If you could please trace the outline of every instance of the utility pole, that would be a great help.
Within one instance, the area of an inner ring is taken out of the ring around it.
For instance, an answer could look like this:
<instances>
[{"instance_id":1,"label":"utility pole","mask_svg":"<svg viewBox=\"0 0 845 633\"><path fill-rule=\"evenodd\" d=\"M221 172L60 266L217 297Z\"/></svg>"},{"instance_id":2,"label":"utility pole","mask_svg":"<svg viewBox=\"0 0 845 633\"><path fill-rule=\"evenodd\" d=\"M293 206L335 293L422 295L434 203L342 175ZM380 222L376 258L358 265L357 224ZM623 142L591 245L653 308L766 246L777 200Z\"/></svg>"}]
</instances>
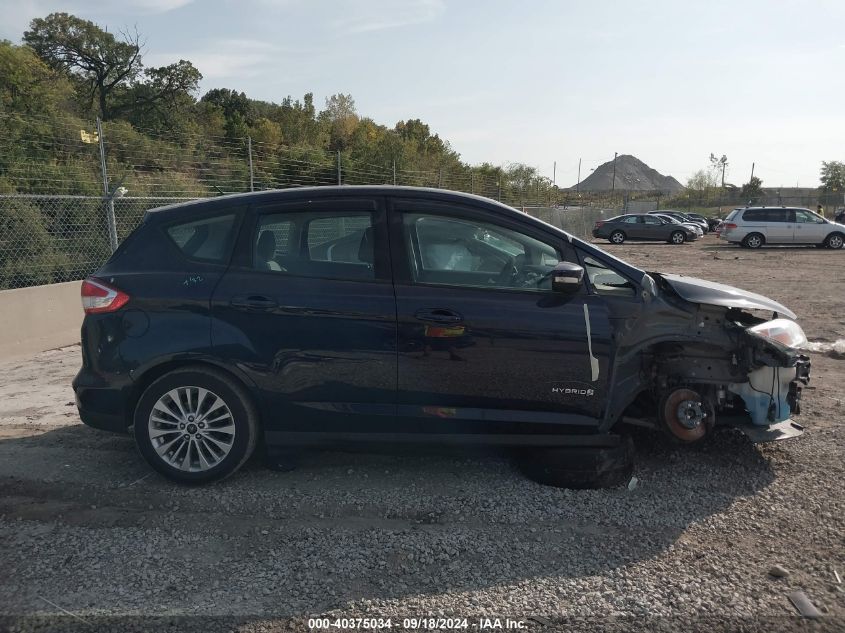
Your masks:
<instances>
[{"instance_id":1,"label":"utility pole","mask_svg":"<svg viewBox=\"0 0 845 633\"><path fill-rule=\"evenodd\" d=\"M341 159L341 155L339 149L337 152L337 184L342 186L342 176Z\"/></svg>"},{"instance_id":2,"label":"utility pole","mask_svg":"<svg viewBox=\"0 0 845 633\"><path fill-rule=\"evenodd\" d=\"M617 152L614 153L613 168L613 174L612 191L612 195L615 191L615 186L616 166Z\"/></svg>"},{"instance_id":3,"label":"utility pole","mask_svg":"<svg viewBox=\"0 0 845 633\"><path fill-rule=\"evenodd\" d=\"M96 117L96 122L97 132L99 147L105 200L107 201L107 226L110 246L113 253L117 248L118 244L118 240L116 228L116 221L114 207L114 199L109 190L108 176L107 172L103 134L100 117Z\"/></svg>"},{"instance_id":4,"label":"utility pole","mask_svg":"<svg viewBox=\"0 0 845 633\"><path fill-rule=\"evenodd\" d=\"M754 175L755 163L753 162L752 164L751 175L750 179L753 179ZM750 181L749 182L750 184Z\"/></svg>"},{"instance_id":5,"label":"utility pole","mask_svg":"<svg viewBox=\"0 0 845 633\"><path fill-rule=\"evenodd\" d=\"M727 162L725 160L722 164L722 171L721 186L724 190L725 182L725 170Z\"/></svg>"},{"instance_id":6,"label":"utility pole","mask_svg":"<svg viewBox=\"0 0 845 633\"><path fill-rule=\"evenodd\" d=\"M556 161L554 161L553 166L553 174L552 185L555 186L556 184Z\"/></svg>"},{"instance_id":7,"label":"utility pole","mask_svg":"<svg viewBox=\"0 0 845 633\"><path fill-rule=\"evenodd\" d=\"M248 149L249 165L250 187L250 191L253 192L254 190L254 175L253 166L252 149L251 136L248 136Z\"/></svg>"},{"instance_id":8,"label":"utility pole","mask_svg":"<svg viewBox=\"0 0 845 633\"><path fill-rule=\"evenodd\" d=\"M393 184L395 187L397 183L396 174L396 163L394 159L393 162Z\"/></svg>"},{"instance_id":9,"label":"utility pole","mask_svg":"<svg viewBox=\"0 0 845 633\"><path fill-rule=\"evenodd\" d=\"M578 173L576 187L576 193L580 193L580 180L581 162L582 160L579 156L578 169Z\"/></svg>"}]
</instances>

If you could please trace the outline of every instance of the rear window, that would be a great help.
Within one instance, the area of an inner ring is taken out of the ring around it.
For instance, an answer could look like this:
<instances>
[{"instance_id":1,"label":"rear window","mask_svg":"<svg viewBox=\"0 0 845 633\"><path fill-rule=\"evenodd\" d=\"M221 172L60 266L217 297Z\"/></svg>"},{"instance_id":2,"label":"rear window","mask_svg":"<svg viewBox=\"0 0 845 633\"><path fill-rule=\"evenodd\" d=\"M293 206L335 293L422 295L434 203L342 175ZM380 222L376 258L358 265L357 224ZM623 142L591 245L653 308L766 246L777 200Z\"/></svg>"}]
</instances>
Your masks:
<instances>
[{"instance_id":1,"label":"rear window","mask_svg":"<svg viewBox=\"0 0 845 633\"><path fill-rule=\"evenodd\" d=\"M749 222L787 222L792 221L792 210L779 208L767 208L763 209L749 209L744 212L743 216L743 220Z\"/></svg>"},{"instance_id":2,"label":"rear window","mask_svg":"<svg viewBox=\"0 0 845 633\"><path fill-rule=\"evenodd\" d=\"M214 262L222 262L228 257L234 237L235 214L227 214L174 224L167 228L167 234L185 256L195 259L199 259Z\"/></svg>"}]
</instances>

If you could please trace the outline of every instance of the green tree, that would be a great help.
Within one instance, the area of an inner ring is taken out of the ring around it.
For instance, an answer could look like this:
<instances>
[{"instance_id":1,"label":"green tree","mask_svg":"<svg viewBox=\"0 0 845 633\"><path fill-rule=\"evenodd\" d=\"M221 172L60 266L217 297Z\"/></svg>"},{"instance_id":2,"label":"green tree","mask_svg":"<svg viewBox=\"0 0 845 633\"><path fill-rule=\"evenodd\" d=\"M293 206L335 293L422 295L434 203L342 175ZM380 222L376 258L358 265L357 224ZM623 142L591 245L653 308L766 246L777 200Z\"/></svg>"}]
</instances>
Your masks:
<instances>
[{"instance_id":1,"label":"green tree","mask_svg":"<svg viewBox=\"0 0 845 633\"><path fill-rule=\"evenodd\" d=\"M320 117L327 122L330 132L330 142L329 149L333 151L346 149L359 122L354 100L350 94L336 94L327 98L325 104L325 110L321 113Z\"/></svg>"},{"instance_id":2,"label":"green tree","mask_svg":"<svg viewBox=\"0 0 845 633\"><path fill-rule=\"evenodd\" d=\"M845 191L845 163L837 161L824 161L821 168L820 179L823 190L830 192L838 192Z\"/></svg>"},{"instance_id":3,"label":"green tree","mask_svg":"<svg viewBox=\"0 0 845 633\"><path fill-rule=\"evenodd\" d=\"M762 186L762 180L754 175L748 183L743 184L740 193L740 199L743 201L752 201L758 199L763 195Z\"/></svg>"},{"instance_id":4,"label":"green tree","mask_svg":"<svg viewBox=\"0 0 845 633\"><path fill-rule=\"evenodd\" d=\"M20 200L14 200L4 205L3 212L0 216L0 288L13 288L52 283L54 269L60 261L53 247L53 240L43 225L38 210L27 202Z\"/></svg>"},{"instance_id":5,"label":"green tree","mask_svg":"<svg viewBox=\"0 0 845 633\"><path fill-rule=\"evenodd\" d=\"M71 84L62 76L51 69L27 46L16 46L5 40L0 42L0 109L29 114L43 114L65 107L73 92Z\"/></svg>"},{"instance_id":6,"label":"green tree","mask_svg":"<svg viewBox=\"0 0 845 633\"><path fill-rule=\"evenodd\" d=\"M144 69L142 61L139 33L122 33L120 40L94 23L67 13L52 13L46 17L33 19L29 30L24 33L23 39L50 68L68 74L77 84L79 97L86 107L96 103L101 119L109 120L127 112L144 112L156 106L171 107L174 100L195 90L202 75L190 62L183 60L165 67Z\"/></svg>"},{"instance_id":7,"label":"green tree","mask_svg":"<svg viewBox=\"0 0 845 633\"><path fill-rule=\"evenodd\" d=\"M92 22L67 13L53 13L45 17L32 20L29 31L25 31L23 39L52 68L66 72L78 80L87 94L89 102L94 101L98 103L101 116L105 121L113 117L110 97L119 86L124 85L136 78L142 70L140 38L138 34L123 34L123 39L119 40L112 34L105 31Z\"/></svg>"}]
</instances>

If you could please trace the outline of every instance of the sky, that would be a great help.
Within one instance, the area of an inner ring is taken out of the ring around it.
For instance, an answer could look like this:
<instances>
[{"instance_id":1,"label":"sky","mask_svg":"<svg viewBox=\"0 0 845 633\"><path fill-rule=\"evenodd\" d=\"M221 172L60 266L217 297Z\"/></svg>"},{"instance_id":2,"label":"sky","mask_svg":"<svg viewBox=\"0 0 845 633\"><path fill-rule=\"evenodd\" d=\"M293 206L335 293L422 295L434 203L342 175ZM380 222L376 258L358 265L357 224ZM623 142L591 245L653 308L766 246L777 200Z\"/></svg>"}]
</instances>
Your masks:
<instances>
[{"instance_id":1,"label":"sky","mask_svg":"<svg viewBox=\"0 0 845 633\"><path fill-rule=\"evenodd\" d=\"M765 187L816 187L822 160L845 160L845 3L840 0L625 1L523 0L105 0L0 0L0 37L18 43L31 18L62 10L91 20L113 32L136 27L145 40L144 64L157 66L188 58L204 74L200 93L212 88L232 88L258 99L277 102L313 91L318 107L333 93L352 94L359 114L391 127L399 120L422 118L470 164L524 162L566 187L576 182L580 158L582 179L615 154L633 154L657 170L683 181L707 164L710 153L728 156L726 182L747 183L753 164Z\"/></svg>"}]
</instances>

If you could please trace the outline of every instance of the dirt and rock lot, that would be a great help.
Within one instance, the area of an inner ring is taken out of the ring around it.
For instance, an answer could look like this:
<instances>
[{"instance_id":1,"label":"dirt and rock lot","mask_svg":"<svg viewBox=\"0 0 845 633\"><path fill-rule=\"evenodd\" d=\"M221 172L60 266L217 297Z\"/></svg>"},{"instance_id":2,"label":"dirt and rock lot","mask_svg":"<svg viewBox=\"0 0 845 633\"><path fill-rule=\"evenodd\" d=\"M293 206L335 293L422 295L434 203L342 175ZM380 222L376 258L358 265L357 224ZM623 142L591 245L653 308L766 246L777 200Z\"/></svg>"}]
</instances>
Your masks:
<instances>
[{"instance_id":1,"label":"dirt and rock lot","mask_svg":"<svg viewBox=\"0 0 845 633\"><path fill-rule=\"evenodd\" d=\"M734 285L772 297L795 309L810 340L825 352L812 354L813 372L800 420L809 430L796 440L757 447L733 430L720 431L701 449L679 449L648 433L637 438L636 487L576 492L545 487L525 479L505 456L435 452L361 453L319 452L307 454L296 471L270 472L255 462L222 484L199 488L177 487L150 472L128 438L97 432L80 424L69 385L80 361L77 346L47 352L26 361L0 363L0 614L0 627L93 627L108 621L122 631L141 620L105 616L163 616L170 627L212 630L216 622L236 631L306 630L309 615L393 617L393 628L401 628L403 617L462 616L496 615L531 619L529 627L574 630L642 628L716 631L726 618L745 630L844 630L845 580L845 358L829 346L845 335L845 251L787 248L749 250L720 245L711 235L693 245L628 244L606 248L644 269L689 274ZM821 621L798 623L787 593L802 589L825 616ZM17 619L31 614L63 616L58 620ZM175 616L226 616L228 620L179 619ZM769 573L776 564L788 574L777 579Z\"/></svg>"}]
</instances>

